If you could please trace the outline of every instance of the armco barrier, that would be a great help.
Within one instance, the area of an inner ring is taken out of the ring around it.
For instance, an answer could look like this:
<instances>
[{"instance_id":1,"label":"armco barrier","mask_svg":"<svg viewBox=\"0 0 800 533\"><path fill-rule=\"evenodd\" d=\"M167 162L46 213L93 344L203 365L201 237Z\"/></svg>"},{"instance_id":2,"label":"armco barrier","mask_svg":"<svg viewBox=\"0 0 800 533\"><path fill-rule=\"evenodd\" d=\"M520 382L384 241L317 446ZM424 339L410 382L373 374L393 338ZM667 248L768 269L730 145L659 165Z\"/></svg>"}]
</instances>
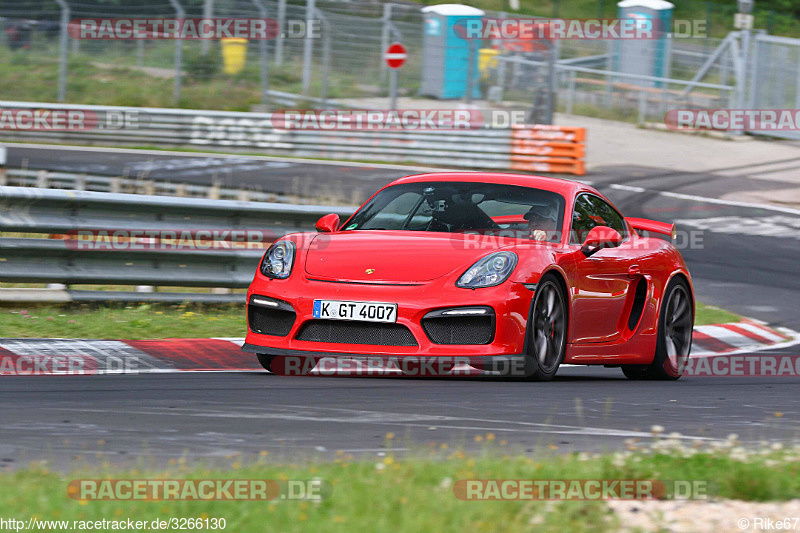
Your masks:
<instances>
[{"instance_id":1,"label":"armco barrier","mask_svg":"<svg viewBox=\"0 0 800 533\"><path fill-rule=\"evenodd\" d=\"M97 126L71 130L25 129L9 129L8 121L0 121L0 138L13 141L74 142L114 145L188 146L202 148L261 151L276 155L354 160L376 160L394 162L408 162L455 167L584 174L582 143L586 132L580 128L553 126L516 126L512 128L495 128L487 127L465 130L388 129L372 131L284 129L274 127L271 114L196 110L99 106L22 102L0 102L0 112L25 110L76 111L99 117L114 117L113 123L125 126L109 127L101 120ZM530 144L541 140L549 144Z\"/></svg>"},{"instance_id":2,"label":"armco barrier","mask_svg":"<svg viewBox=\"0 0 800 533\"><path fill-rule=\"evenodd\" d=\"M220 231L258 229L267 237L276 238L292 232L313 230L315 221L327 213L336 213L345 218L352 213L353 208L167 197L14 187L0 187L0 231L48 234L62 234L79 230L169 230L173 231L206 230ZM209 250L83 248L69 245L62 239L2 237L0 241L0 282L91 284L240 288L248 286L264 250L235 248ZM190 294L185 299L198 299Z\"/></svg>"}]
</instances>

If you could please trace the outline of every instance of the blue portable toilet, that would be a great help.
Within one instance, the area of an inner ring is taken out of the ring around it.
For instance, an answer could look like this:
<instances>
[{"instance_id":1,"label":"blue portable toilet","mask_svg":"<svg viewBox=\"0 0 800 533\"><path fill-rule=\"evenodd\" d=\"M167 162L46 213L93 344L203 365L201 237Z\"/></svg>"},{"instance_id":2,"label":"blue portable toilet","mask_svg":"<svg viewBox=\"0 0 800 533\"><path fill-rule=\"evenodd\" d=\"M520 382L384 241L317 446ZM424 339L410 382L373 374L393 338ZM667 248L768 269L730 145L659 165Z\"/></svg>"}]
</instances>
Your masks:
<instances>
[{"instance_id":1,"label":"blue portable toilet","mask_svg":"<svg viewBox=\"0 0 800 533\"><path fill-rule=\"evenodd\" d=\"M615 70L619 72L659 77L669 77L670 47L670 36L674 5L666 0L624 0L617 3L618 11L618 19L623 20L633 20L644 27L654 28L654 39L620 39L615 44ZM662 86L660 82L621 78L621 81L634 85L654 87Z\"/></svg>"},{"instance_id":2,"label":"blue portable toilet","mask_svg":"<svg viewBox=\"0 0 800 533\"><path fill-rule=\"evenodd\" d=\"M420 94L443 99L458 99L466 96L470 66L473 75L472 86L472 98L480 97L478 58L481 41L477 39L465 39L463 30L469 20L481 20L485 14L481 9L459 4L442 4L423 8L424 25L423 32L423 57L422 80Z\"/></svg>"}]
</instances>

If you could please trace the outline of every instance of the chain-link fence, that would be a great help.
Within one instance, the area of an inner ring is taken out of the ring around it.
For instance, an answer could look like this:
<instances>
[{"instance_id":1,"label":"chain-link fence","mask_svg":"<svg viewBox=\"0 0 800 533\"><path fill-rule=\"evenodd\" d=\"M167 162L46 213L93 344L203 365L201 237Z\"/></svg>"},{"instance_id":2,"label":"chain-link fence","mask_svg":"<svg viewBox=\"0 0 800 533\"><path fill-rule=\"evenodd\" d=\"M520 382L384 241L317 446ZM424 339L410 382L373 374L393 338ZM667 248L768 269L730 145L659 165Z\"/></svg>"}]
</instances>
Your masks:
<instances>
[{"instance_id":1,"label":"chain-link fence","mask_svg":"<svg viewBox=\"0 0 800 533\"><path fill-rule=\"evenodd\" d=\"M319 0L130 0L122 3L99 0L0 0L0 69L0 99L49 102L61 100L74 103L232 110L274 109L279 107L388 106L389 75L382 54L389 44L400 40L409 52L399 76L400 96L418 96L423 72L425 18L418 4ZM638 77L615 64L617 42L605 40L560 40L528 44L519 49L489 40L479 42L480 104L528 109L539 123L553 110L635 121L662 118L665 110L676 106L713 108L747 104L751 95L768 94L758 101L796 106L798 90L784 87L786 79L797 79L797 47L784 43L766 43L758 49L758 40L737 41L737 52L727 38L669 39L667 67L663 76ZM186 39L78 39L65 30L65 21L96 18L180 18L275 19L279 31L274 39L239 42ZM696 15L719 26L720 14L732 16L731 8L709 3L705 12ZM581 12L582 17L614 16L616 3L598 0L597 13ZM552 15L573 16L571 4L554 2ZM737 65L737 56L751 57L747 65ZM506 14L489 12L485 17L504 18ZM761 12L756 23L769 21Z\"/></svg>"}]
</instances>

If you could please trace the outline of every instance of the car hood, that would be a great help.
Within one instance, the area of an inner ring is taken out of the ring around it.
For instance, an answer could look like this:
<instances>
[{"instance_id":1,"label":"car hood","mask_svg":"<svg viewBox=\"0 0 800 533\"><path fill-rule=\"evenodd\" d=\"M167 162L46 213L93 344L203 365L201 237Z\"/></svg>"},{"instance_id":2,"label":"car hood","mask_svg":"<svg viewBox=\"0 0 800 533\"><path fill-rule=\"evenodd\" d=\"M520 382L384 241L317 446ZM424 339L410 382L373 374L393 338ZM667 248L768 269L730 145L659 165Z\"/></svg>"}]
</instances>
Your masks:
<instances>
[{"instance_id":1,"label":"car hood","mask_svg":"<svg viewBox=\"0 0 800 533\"><path fill-rule=\"evenodd\" d=\"M432 280L456 271L460 274L480 258L494 250L511 245L514 241L510 239L467 234L376 230L318 234L309 245L305 263L305 271L309 276L330 279L353 281L396 282L420 282Z\"/></svg>"}]
</instances>

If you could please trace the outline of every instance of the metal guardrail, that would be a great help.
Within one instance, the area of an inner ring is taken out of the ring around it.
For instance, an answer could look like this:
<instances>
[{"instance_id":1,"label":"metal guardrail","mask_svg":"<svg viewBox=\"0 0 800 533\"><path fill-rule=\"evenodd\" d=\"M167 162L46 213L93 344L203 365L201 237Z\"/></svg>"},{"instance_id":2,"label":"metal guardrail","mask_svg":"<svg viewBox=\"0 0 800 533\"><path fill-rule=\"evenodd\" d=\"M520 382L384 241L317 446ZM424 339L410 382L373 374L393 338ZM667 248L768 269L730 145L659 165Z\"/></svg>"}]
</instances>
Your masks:
<instances>
[{"instance_id":1,"label":"metal guardrail","mask_svg":"<svg viewBox=\"0 0 800 533\"><path fill-rule=\"evenodd\" d=\"M33 103L29 102L0 102L0 110L28 110L75 111L94 116L136 117L136 121L117 128L95 126L60 130L46 129L0 129L0 138L16 141L73 142L118 145L190 146L196 148L217 148L239 150L256 150L275 155L310 158L325 158L351 160L376 160L394 162L411 162L452 167L502 169L512 169L512 129L487 127L461 130L390 129L363 131L352 130L282 129L273 125L272 114L194 110ZM548 157L544 154L539 160L541 172L564 172L564 165L547 168ZM537 126L531 125L532 138L536 138ZM580 173L577 166L566 172Z\"/></svg>"},{"instance_id":2,"label":"metal guardrail","mask_svg":"<svg viewBox=\"0 0 800 533\"><path fill-rule=\"evenodd\" d=\"M44 170L16 169L0 169L0 186L32 187L118 193L126 193L201 198L216 200L222 199L229 200L302 204L304 200L296 196L289 196L244 188L228 188L214 185L179 183L141 178L116 177L80 173Z\"/></svg>"},{"instance_id":3,"label":"metal guardrail","mask_svg":"<svg viewBox=\"0 0 800 533\"><path fill-rule=\"evenodd\" d=\"M347 218L353 208L309 205L302 206L285 204L152 196L0 186L0 231L45 234L65 234L82 230L161 230L182 231L203 230L224 232L228 230L261 230L262 234L277 238L288 233L310 230L321 216L332 212ZM264 249L216 248L210 250L150 249L70 246L70 241L61 239L2 237L0 241L0 281L32 283L142 285L163 286L241 288L249 285ZM202 296L186 294L174 297L197 301ZM209 300L218 302L219 296L209 294Z\"/></svg>"}]
</instances>

